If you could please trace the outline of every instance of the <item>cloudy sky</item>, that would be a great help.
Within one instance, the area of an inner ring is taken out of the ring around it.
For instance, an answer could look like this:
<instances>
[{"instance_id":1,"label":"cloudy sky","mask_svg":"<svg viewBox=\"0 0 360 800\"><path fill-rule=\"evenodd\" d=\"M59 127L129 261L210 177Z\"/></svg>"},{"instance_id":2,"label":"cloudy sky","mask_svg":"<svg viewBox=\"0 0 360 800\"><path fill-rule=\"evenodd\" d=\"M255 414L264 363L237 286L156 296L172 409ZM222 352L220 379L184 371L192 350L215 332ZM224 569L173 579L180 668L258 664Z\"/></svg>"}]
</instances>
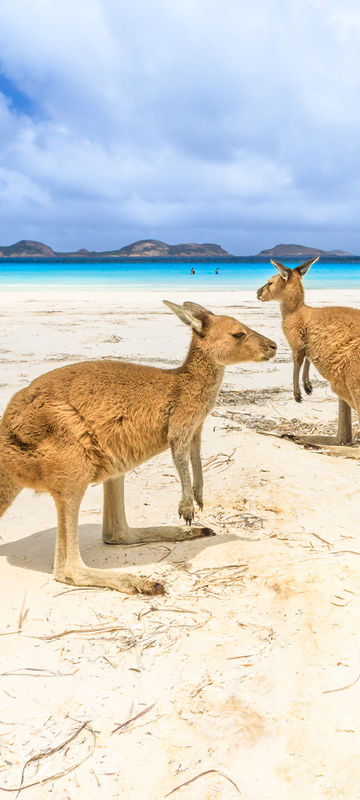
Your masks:
<instances>
[{"instance_id":1,"label":"cloudy sky","mask_svg":"<svg viewBox=\"0 0 360 800\"><path fill-rule=\"evenodd\" d=\"M217 242L234 254L249 254L280 242L293 242L360 252L360 5L355 0L122 0L11 0L0 7L0 245L27 238L43 241L56 249L117 248L139 238L158 238L173 244L184 241Z\"/></svg>"}]
</instances>

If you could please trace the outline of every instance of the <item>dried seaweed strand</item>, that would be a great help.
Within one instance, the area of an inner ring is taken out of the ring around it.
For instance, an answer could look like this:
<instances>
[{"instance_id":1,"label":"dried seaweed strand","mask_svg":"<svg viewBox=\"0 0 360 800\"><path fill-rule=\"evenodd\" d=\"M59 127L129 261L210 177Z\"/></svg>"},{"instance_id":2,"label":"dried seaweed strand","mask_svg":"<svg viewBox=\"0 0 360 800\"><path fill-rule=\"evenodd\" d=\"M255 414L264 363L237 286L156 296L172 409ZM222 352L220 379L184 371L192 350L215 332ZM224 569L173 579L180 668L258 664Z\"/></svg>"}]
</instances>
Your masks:
<instances>
[{"instance_id":1,"label":"dried seaweed strand","mask_svg":"<svg viewBox=\"0 0 360 800\"><path fill-rule=\"evenodd\" d=\"M241 568L248 568L248 564L232 564L228 565L218 566L211 568L202 568L197 570L191 571L187 569L185 571L190 575L200 575L205 573L206 577L209 573L210 574L228 569Z\"/></svg>"},{"instance_id":2,"label":"dried seaweed strand","mask_svg":"<svg viewBox=\"0 0 360 800\"><path fill-rule=\"evenodd\" d=\"M127 728L130 724L132 722L140 718L153 709L155 705L155 703L153 703L153 704L129 719L123 723L119 724L111 733L111 736L116 733Z\"/></svg>"},{"instance_id":3,"label":"dried seaweed strand","mask_svg":"<svg viewBox=\"0 0 360 800\"><path fill-rule=\"evenodd\" d=\"M234 455L236 451L235 447L230 454L222 453L220 452L212 456L205 461L203 467L203 472L204 472L210 469L218 468L224 466L230 466Z\"/></svg>"},{"instance_id":4,"label":"dried seaweed strand","mask_svg":"<svg viewBox=\"0 0 360 800\"><path fill-rule=\"evenodd\" d=\"M173 612L191 614L196 618L196 615L199 611L204 614L205 618L203 621L197 622L190 624L185 623L179 624L172 622L170 624L160 623L162 627L154 633L160 633L175 628L182 628L197 629L209 622L213 615L209 610L201 609L185 609L165 606L162 608L156 607L152 607L145 612L138 615L138 619L139 619L150 613L156 612L163 613Z\"/></svg>"},{"instance_id":5,"label":"dried seaweed strand","mask_svg":"<svg viewBox=\"0 0 360 800\"><path fill-rule=\"evenodd\" d=\"M34 635L28 638L35 638L46 641L52 641L71 634L94 633L110 633L117 632L122 630L125 631L131 635L131 631L123 626L115 625L106 626L102 625L96 626L86 626L78 628L70 628L63 631L59 633L45 636L34 637Z\"/></svg>"},{"instance_id":6,"label":"dried seaweed strand","mask_svg":"<svg viewBox=\"0 0 360 800\"><path fill-rule=\"evenodd\" d=\"M77 671L66 673L58 672L53 671L46 669L31 667L20 667L20 668L1 673L0 677L11 676L18 676L41 677L70 677L74 676Z\"/></svg>"},{"instance_id":7,"label":"dried seaweed strand","mask_svg":"<svg viewBox=\"0 0 360 800\"><path fill-rule=\"evenodd\" d=\"M63 596L71 594L75 592L88 591L101 591L105 589L107 589L107 587L102 587L92 586L86 587L75 587L61 591L53 595L56 597ZM111 589L109 589L109 591L114 591Z\"/></svg>"},{"instance_id":8,"label":"dried seaweed strand","mask_svg":"<svg viewBox=\"0 0 360 800\"><path fill-rule=\"evenodd\" d=\"M182 613L195 614L197 609L188 609L165 606L165 605L161 608L153 606L144 612L140 612L137 616L138 620L151 613L156 612L164 613L171 612ZM192 572L188 574L193 574Z\"/></svg>"},{"instance_id":9,"label":"dried seaweed strand","mask_svg":"<svg viewBox=\"0 0 360 800\"><path fill-rule=\"evenodd\" d=\"M179 785L172 790L164 796L164 800L172 795L180 789L184 787L189 785L199 779L199 778L209 774L217 774L224 778L232 784L238 792L240 794L242 794L239 788L235 782L228 776L220 771L215 769L210 769L200 773L187 781Z\"/></svg>"},{"instance_id":10,"label":"dried seaweed strand","mask_svg":"<svg viewBox=\"0 0 360 800\"><path fill-rule=\"evenodd\" d=\"M29 608L25 608L26 595L27 595L26 591L25 591L22 603L20 609L19 613L18 626L18 630L21 631L23 626L23 624L29 612Z\"/></svg>"},{"instance_id":11,"label":"dried seaweed strand","mask_svg":"<svg viewBox=\"0 0 360 800\"><path fill-rule=\"evenodd\" d=\"M318 534L314 533L316 532L311 532L311 535L315 537L319 540L323 542L329 547L331 547L332 546L330 542L329 542L323 538Z\"/></svg>"},{"instance_id":12,"label":"dried seaweed strand","mask_svg":"<svg viewBox=\"0 0 360 800\"><path fill-rule=\"evenodd\" d=\"M331 689L323 691L324 694L331 693L333 693L341 691L348 689L352 687L359 681L360 677L360 672L359 675L350 683L344 686L333 689Z\"/></svg>"},{"instance_id":13,"label":"dried seaweed strand","mask_svg":"<svg viewBox=\"0 0 360 800\"><path fill-rule=\"evenodd\" d=\"M17 798L22 790L51 781L55 780L69 773L74 770L88 759L94 752L96 744L96 735L93 729L87 721L66 740L61 744L55 747L33 756L25 762L22 770L20 786L11 788L0 786L0 790L7 792L17 792L16 797ZM91 750L79 761L75 764L58 773L52 775L35 781L28 784L23 784L24 776L26 768L32 763L53 755L61 750L72 742L85 728L92 734L93 740Z\"/></svg>"},{"instance_id":14,"label":"dried seaweed strand","mask_svg":"<svg viewBox=\"0 0 360 800\"><path fill-rule=\"evenodd\" d=\"M168 630L176 628L186 628L192 630L199 629L205 625L213 618L213 614L209 610L205 611L204 609L200 609L204 615L207 614L207 616L202 622L198 622L194 624L181 623L183 624L172 623L166 626L164 625L160 632L161 634L164 630Z\"/></svg>"}]
</instances>

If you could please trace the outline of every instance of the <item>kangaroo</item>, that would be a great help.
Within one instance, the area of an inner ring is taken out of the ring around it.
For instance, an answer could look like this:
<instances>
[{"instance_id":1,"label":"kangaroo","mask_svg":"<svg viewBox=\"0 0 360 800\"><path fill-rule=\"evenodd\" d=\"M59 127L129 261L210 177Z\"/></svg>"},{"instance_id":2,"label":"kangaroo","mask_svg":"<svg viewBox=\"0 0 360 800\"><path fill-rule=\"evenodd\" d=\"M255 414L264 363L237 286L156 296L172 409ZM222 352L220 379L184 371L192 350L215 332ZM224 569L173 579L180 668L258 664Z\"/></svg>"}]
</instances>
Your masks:
<instances>
[{"instance_id":1,"label":"kangaroo","mask_svg":"<svg viewBox=\"0 0 360 800\"><path fill-rule=\"evenodd\" d=\"M297 402L301 402L301 393L299 383L300 368L305 358L303 377L305 391L309 394L312 390L309 378L309 366L311 361L324 378L328 380L334 393L356 411L360 421L360 311L349 307L334 307L313 308L305 304L302 279L318 257L305 262L292 269L278 262L270 260L280 274L270 277L267 283L258 289L257 296L261 301L279 300L282 317L282 327L292 351L294 366L293 373L294 395Z\"/></svg>"},{"instance_id":2,"label":"kangaroo","mask_svg":"<svg viewBox=\"0 0 360 800\"><path fill-rule=\"evenodd\" d=\"M299 382L299 376L302 363L304 362L302 378L305 392L310 395L313 389L309 376L310 366L310 359L304 349L299 343L298 338L293 332L294 325L301 325L300 317L292 318L304 305L304 292L301 279L312 265L319 259L319 256L304 263L293 270L272 259L269 260L278 271L281 277L277 276L272 276L265 285L259 288L257 292L257 298L264 302L274 300L279 300L283 322L282 327L289 344L292 350L294 366L293 373L293 391L296 402L301 402L302 398ZM294 274L295 278L289 279Z\"/></svg>"},{"instance_id":3,"label":"kangaroo","mask_svg":"<svg viewBox=\"0 0 360 800\"><path fill-rule=\"evenodd\" d=\"M163 301L192 331L191 345L184 363L177 369L163 369L112 360L88 361L56 369L37 378L27 387L16 393L10 401L0 422L0 516L24 487L49 492L55 501L58 521L54 568L55 580L80 586L110 587L126 593L163 594L164 584L118 570L88 568L82 560L78 543L78 518L80 503L88 485L102 482L104 490L103 541L109 544L124 544L168 540L176 541L214 534L208 528L186 527L130 529L126 521L124 501L124 474L169 447L181 482L182 494L179 506L179 514L190 527L194 517L194 500L203 508L203 482L200 451L202 427L204 420L215 403L226 365L247 361L265 361L276 355L275 343L230 317L217 315L197 304L186 301L182 306ZM192 489L189 466L191 460L194 483Z\"/></svg>"}]
</instances>

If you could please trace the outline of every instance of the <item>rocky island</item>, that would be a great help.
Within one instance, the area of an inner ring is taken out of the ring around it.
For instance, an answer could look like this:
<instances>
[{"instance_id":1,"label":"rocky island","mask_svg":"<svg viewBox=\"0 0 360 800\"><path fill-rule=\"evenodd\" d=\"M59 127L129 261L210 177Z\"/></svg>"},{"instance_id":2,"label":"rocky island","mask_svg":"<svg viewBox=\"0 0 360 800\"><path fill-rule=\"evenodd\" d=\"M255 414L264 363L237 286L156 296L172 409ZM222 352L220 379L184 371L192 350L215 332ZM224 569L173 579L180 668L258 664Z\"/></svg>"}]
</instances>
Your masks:
<instances>
[{"instance_id":1,"label":"rocky island","mask_svg":"<svg viewBox=\"0 0 360 800\"><path fill-rule=\"evenodd\" d=\"M160 240L152 239L139 240L115 250L91 251L85 248L69 252L60 252L41 242L24 239L14 244L7 246L0 246L0 259L28 260L67 261L126 261L137 260L174 261L178 260L217 261L217 260L247 262L273 258L278 259L303 260L317 256L327 259L334 260L348 258L355 259L359 258L343 250L327 250L295 244L279 244L271 248L262 250L255 255L241 256L234 256L217 244L211 243L186 243L171 245Z\"/></svg>"},{"instance_id":2,"label":"rocky island","mask_svg":"<svg viewBox=\"0 0 360 800\"><path fill-rule=\"evenodd\" d=\"M322 249L294 244L279 244L272 248L260 251L256 257L267 259L271 258L280 259L303 259L310 258L318 256L326 258L333 258L334 257L345 258L354 254L341 250L334 250L326 251Z\"/></svg>"},{"instance_id":3,"label":"rocky island","mask_svg":"<svg viewBox=\"0 0 360 800\"><path fill-rule=\"evenodd\" d=\"M210 243L201 244L195 243L187 243L175 245L170 245L159 240L150 239L148 240L140 240L116 250L93 251L83 248L73 252L63 252L55 251L47 245L40 242L28 240L22 240L10 246L0 246L0 258L22 259L35 258L70 260L78 259L107 260L112 259L117 260L142 258L163 259L205 259L232 258L231 254L218 245Z\"/></svg>"}]
</instances>

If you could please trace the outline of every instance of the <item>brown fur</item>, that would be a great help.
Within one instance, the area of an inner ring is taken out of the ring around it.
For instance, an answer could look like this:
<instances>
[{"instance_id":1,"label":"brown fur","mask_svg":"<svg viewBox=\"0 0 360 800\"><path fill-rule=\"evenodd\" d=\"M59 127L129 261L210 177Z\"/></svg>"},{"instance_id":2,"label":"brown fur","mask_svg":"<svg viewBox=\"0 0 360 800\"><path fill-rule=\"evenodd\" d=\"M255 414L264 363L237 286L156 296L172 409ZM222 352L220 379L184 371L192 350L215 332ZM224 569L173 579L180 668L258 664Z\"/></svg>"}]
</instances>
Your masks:
<instances>
[{"instance_id":1,"label":"brown fur","mask_svg":"<svg viewBox=\"0 0 360 800\"><path fill-rule=\"evenodd\" d=\"M182 490L179 513L190 526L194 515L194 498L202 508L202 476L200 452L201 430L203 422L216 400L226 364L252 360L266 360L275 354L276 346L269 340L229 317L217 316L197 305L189 303L179 306L168 303L172 310L194 330L187 359L180 368L169 370L108 360L84 362L60 368L38 377L27 387L14 395L6 409L0 425L0 515L4 512L23 487L49 492L55 500L58 514L58 527L54 573L58 580L81 585L107 586L127 592L158 593L164 591L162 585L137 576L113 571L87 568L81 560L77 538L78 513L81 500L89 483L104 483L103 540L108 543L122 543L191 538L212 533L203 528L130 529L126 521L124 505L124 476L126 472L170 447L181 480ZM189 458L192 464L194 485L192 489L189 468Z\"/></svg>"},{"instance_id":2,"label":"brown fur","mask_svg":"<svg viewBox=\"0 0 360 800\"><path fill-rule=\"evenodd\" d=\"M360 311L349 307L333 307L313 308L305 304L302 277L317 259L313 259L293 269L286 267L278 262L272 262L280 274L270 277L268 283L258 290L257 297L263 301L277 300L280 304L282 319L282 327L292 351L294 364L294 394L297 401L301 400L299 381L300 368L305 358L304 377L304 386L308 394L312 391L309 379L309 362L311 361L325 379L329 381L333 391L356 411L360 420Z\"/></svg>"}]
</instances>

